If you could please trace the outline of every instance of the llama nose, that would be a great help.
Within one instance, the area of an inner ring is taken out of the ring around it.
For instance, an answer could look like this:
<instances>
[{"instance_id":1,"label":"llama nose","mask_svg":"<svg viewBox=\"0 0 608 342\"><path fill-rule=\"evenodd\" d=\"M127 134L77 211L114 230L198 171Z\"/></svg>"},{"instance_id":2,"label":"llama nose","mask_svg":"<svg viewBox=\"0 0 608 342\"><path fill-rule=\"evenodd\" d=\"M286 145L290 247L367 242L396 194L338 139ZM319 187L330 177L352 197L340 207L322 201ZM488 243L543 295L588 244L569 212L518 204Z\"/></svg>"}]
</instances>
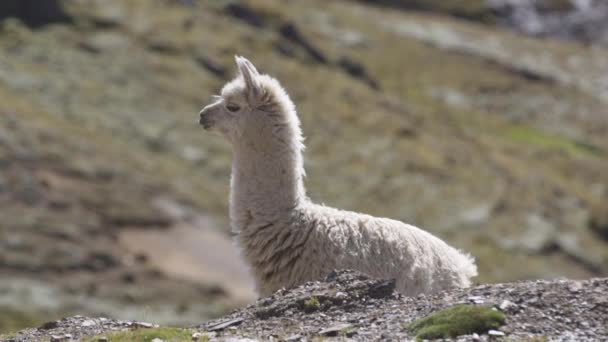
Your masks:
<instances>
[{"instance_id":1,"label":"llama nose","mask_svg":"<svg viewBox=\"0 0 608 342\"><path fill-rule=\"evenodd\" d=\"M209 117L210 116L206 115L206 108L203 108L199 113L199 124L202 125L203 125L206 129L209 124Z\"/></svg>"}]
</instances>

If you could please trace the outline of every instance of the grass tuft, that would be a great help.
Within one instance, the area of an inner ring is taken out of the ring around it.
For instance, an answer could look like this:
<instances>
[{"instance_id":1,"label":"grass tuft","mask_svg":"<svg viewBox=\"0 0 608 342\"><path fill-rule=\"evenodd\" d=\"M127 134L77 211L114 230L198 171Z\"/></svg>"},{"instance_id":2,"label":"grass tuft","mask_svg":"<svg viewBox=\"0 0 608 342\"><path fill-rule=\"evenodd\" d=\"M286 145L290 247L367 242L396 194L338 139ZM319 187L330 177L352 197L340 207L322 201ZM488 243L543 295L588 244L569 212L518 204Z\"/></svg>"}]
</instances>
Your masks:
<instances>
[{"instance_id":1,"label":"grass tuft","mask_svg":"<svg viewBox=\"0 0 608 342\"><path fill-rule=\"evenodd\" d=\"M313 312L319 310L321 306L320 302L318 298L314 296L311 297L303 302L303 307L304 311L308 313Z\"/></svg>"},{"instance_id":2,"label":"grass tuft","mask_svg":"<svg viewBox=\"0 0 608 342\"><path fill-rule=\"evenodd\" d=\"M575 141L562 137L545 133L533 128L520 126L509 128L507 135L510 139L522 143L526 143L541 148L551 150L560 150L575 155L579 154L597 156L603 156L605 153L601 148L584 142Z\"/></svg>"},{"instance_id":3,"label":"grass tuft","mask_svg":"<svg viewBox=\"0 0 608 342\"><path fill-rule=\"evenodd\" d=\"M412 322L407 328L415 334L417 340L424 339L451 338L463 335L477 333L484 333L491 329L496 329L505 323L505 317L503 313L484 306L466 305L458 305L435 312L425 317Z\"/></svg>"}]
</instances>

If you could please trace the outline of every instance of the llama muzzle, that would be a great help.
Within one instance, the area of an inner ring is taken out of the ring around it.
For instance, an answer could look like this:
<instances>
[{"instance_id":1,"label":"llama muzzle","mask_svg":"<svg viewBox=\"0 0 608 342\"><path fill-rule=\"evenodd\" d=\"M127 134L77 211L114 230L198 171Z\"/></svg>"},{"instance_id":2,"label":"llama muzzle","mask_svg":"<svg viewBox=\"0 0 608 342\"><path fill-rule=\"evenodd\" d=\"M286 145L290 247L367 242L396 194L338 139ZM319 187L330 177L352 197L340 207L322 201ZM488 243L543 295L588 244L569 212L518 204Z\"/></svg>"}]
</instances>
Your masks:
<instances>
[{"instance_id":1,"label":"llama muzzle","mask_svg":"<svg viewBox=\"0 0 608 342\"><path fill-rule=\"evenodd\" d=\"M205 109L204 109L200 111L199 116L199 124L203 126L204 129L210 129L212 125L212 124L208 114L207 116L206 113Z\"/></svg>"}]
</instances>

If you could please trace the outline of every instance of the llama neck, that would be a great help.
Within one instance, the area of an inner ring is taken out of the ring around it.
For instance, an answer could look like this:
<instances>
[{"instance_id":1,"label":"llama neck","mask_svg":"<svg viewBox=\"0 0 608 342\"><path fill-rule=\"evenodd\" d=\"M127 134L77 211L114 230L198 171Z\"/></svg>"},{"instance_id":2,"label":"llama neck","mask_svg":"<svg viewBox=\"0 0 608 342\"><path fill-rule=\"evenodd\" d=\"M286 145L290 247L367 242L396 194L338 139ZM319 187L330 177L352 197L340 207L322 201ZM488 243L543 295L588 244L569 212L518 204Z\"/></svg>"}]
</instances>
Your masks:
<instances>
[{"instance_id":1,"label":"llama neck","mask_svg":"<svg viewBox=\"0 0 608 342\"><path fill-rule=\"evenodd\" d=\"M306 197L303 181L304 174L300 138L299 127L291 128L287 127L282 130L281 135L271 135L266 139L244 139L234 145L234 157L232 169L231 200L231 219L234 228L238 230L244 229L252 219L260 221L273 221L277 219L283 214L302 204Z\"/></svg>"}]
</instances>

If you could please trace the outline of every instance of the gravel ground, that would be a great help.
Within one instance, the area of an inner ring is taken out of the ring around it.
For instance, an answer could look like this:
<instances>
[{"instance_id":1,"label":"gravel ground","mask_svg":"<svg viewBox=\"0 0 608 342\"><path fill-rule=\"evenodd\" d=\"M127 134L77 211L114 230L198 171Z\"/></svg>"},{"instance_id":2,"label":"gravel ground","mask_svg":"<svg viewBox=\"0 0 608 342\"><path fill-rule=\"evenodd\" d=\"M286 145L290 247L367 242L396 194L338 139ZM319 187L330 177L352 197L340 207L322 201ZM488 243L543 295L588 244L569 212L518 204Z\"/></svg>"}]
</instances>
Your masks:
<instances>
[{"instance_id":1,"label":"gravel ground","mask_svg":"<svg viewBox=\"0 0 608 342\"><path fill-rule=\"evenodd\" d=\"M499 329L486 334L460 336L457 341L527 340L534 337L543 337L551 341L608 341L608 278L584 280L531 281L501 284L488 284L431 296L405 297L393 291L395 284L391 281L370 279L363 275L349 271L338 271L329 275L325 281L311 282L291 290L282 291L222 318L194 327L212 340L244 341L248 339L290 341L301 341L335 337L341 340L410 340L414 338L406 329L407 324L436 310L458 304L488 305L506 313L507 323ZM53 336L67 336L76 340L82 336L101 333L105 331L152 327L151 324L117 321L99 318L74 317L48 323L41 327L22 331L13 337L13 341L26 341Z\"/></svg>"}]
</instances>

